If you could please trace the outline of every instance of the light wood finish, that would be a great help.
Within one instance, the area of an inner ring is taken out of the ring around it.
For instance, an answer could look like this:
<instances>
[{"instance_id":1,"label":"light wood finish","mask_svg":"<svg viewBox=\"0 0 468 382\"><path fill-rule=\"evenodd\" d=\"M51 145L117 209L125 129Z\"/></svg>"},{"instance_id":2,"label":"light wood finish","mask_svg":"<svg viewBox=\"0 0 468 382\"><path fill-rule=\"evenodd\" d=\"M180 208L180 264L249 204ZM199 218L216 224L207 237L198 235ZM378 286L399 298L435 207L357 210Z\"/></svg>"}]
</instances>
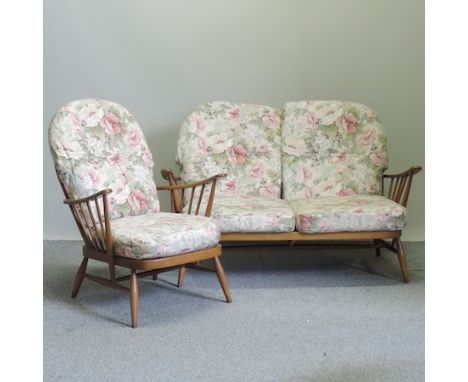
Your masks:
<instances>
[{"instance_id":1,"label":"light wood finish","mask_svg":"<svg viewBox=\"0 0 468 382\"><path fill-rule=\"evenodd\" d=\"M281 242L279 241L269 243L257 242L249 242L245 241L241 242L224 242L223 247L223 252L230 249L242 250L244 249L249 250L283 248L288 248L288 250L305 249L322 249L326 248L337 249L366 249L385 248L385 244L376 244L372 241L363 241L359 240L351 241L333 241L297 241L294 246L290 246L288 241ZM386 242L388 246L391 245Z\"/></svg>"},{"instance_id":2,"label":"light wood finish","mask_svg":"<svg viewBox=\"0 0 468 382\"><path fill-rule=\"evenodd\" d=\"M64 202L69 206L84 242L83 251L83 259L76 275L72 292L72 298L76 297L84 278L88 279L101 285L129 293L132 323L132 327L136 329L138 322L138 312L139 296L137 278L142 277L153 276L153 280L157 278L157 274L180 268L185 270L185 265L203 260L216 258L218 262L222 251L220 245L205 249L164 258L146 259L133 259L114 255L108 196L113 190L103 190L85 198L73 199L69 197L63 184L58 176L61 186L66 198ZM209 183L211 183L211 189L205 214L211 212L216 184L216 180L223 174L199 182L184 186L174 185L167 187L159 187L158 189L171 191L171 195L183 195L183 190L190 187L194 193L195 187L201 187L203 191ZM103 262L108 265L110 277L108 279L86 273L87 264L89 259ZM130 275L116 278L115 266L131 269ZM123 286L119 283L130 279L130 287ZM224 294L228 293L226 280L222 286ZM198 201L195 213L199 213L200 200ZM198 196L203 197L202 191ZM174 200L178 199L173 196Z\"/></svg>"},{"instance_id":3,"label":"light wood finish","mask_svg":"<svg viewBox=\"0 0 468 382\"><path fill-rule=\"evenodd\" d=\"M76 297L78 293L85 275L86 270L88 261L88 257L84 257L76 275L74 284L71 297L74 298Z\"/></svg>"},{"instance_id":4,"label":"light wood finish","mask_svg":"<svg viewBox=\"0 0 468 382\"><path fill-rule=\"evenodd\" d=\"M380 249L381 249L379 245L379 241L375 239L373 240L375 248L376 256L379 257L381 256L381 252Z\"/></svg>"},{"instance_id":5,"label":"light wood finish","mask_svg":"<svg viewBox=\"0 0 468 382\"><path fill-rule=\"evenodd\" d=\"M186 272L188 268L197 270L213 272L217 271L213 268L211 268L201 264L198 260L196 263L190 263L180 268L179 272L178 281L178 287L182 287L185 278Z\"/></svg>"},{"instance_id":6,"label":"light wood finish","mask_svg":"<svg viewBox=\"0 0 468 382\"><path fill-rule=\"evenodd\" d=\"M185 278L186 270L186 266L182 266L179 271L178 278L178 283L177 285L180 289L183 285L183 283Z\"/></svg>"},{"instance_id":7,"label":"light wood finish","mask_svg":"<svg viewBox=\"0 0 468 382\"><path fill-rule=\"evenodd\" d=\"M157 280L157 274L179 269L178 265L173 267L156 270L144 271L140 272L136 272L136 274L138 278L142 278L150 276L153 276L153 280L155 275ZM131 274L129 274L129 275L116 278L115 281L121 282L123 281L130 280L131 276Z\"/></svg>"},{"instance_id":8,"label":"light wood finish","mask_svg":"<svg viewBox=\"0 0 468 382\"><path fill-rule=\"evenodd\" d=\"M138 312L139 296L137 276L135 270L133 269L131 270L130 289L130 299L131 313L132 327L135 328L137 327L138 319Z\"/></svg>"},{"instance_id":9,"label":"light wood finish","mask_svg":"<svg viewBox=\"0 0 468 382\"><path fill-rule=\"evenodd\" d=\"M215 269L204 265L198 262L196 263L192 263L187 265L187 269L188 268L205 271L212 272L216 272L216 270Z\"/></svg>"},{"instance_id":10,"label":"light wood finish","mask_svg":"<svg viewBox=\"0 0 468 382\"><path fill-rule=\"evenodd\" d=\"M398 237L401 235L401 231L373 231L351 232L323 233L304 233L293 231L294 232L276 233L221 233L221 242L228 241L287 241L291 240L296 241L313 241L328 240L332 241L355 240L365 240L382 239Z\"/></svg>"},{"instance_id":11,"label":"light wood finish","mask_svg":"<svg viewBox=\"0 0 468 382\"><path fill-rule=\"evenodd\" d=\"M97 283L101 285L122 291L128 292L129 289L116 282L115 280L111 280L101 277L86 273L84 276L88 279Z\"/></svg>"},{"instance_id":12,"label":"light wood finish","mask_svg":"<svg viewBox=\"0 0 468 382\"><path fill-rule=\"evenodd\" d=\"M171 169L166 168L166 169L161 170L161 174L164 179L168 180L170 186L161 186L156 188L159 190L171 191L171 211L178 213L183 213L185 193L187 189L190 193L187 213L192 214L199 215L205 189L211 182L211 188L203 215L209 217L211 214L212 206L214 199L217 181L219 178L227 176L224 174L218 174L198 182L186 183L177 184L177 181L181 181L179 177L175 177ZM196 205L195 212L192 208ZM194 198L198 199L194 204Z\"/></svg>"},{"instance_id":13,"label":"light wood finish","mask_svg":"<svg viewBox=\"0 0 468 382\"><path fill-rule=\"evenodd\" d=\"M315 244L308 247L356 248L374 248L377 256L381 256L381 249L385 248L397 254L400 264L401 271L405 282L409 281L405 255L401 241L401 230L396 231L374 231L352 232L310 233L302 233L297 231L281 233L256 233L252 232L224 233L221 234L221 241L224 246L226 242L274 242L276 243L285 242L289 243L290 248L301 248L296 243L302 241ZM413 176L421 171L423 167L415 166L399 174L383 174L381 189L384 196L386 183L388 183L388 198L406 207L408 202ZM176 177L171 169L165 169L161 171L163 178L169 181L170 188L181 183L180 177ZM177 207L174 211L183 213L184 198L182 193L173 193L174 203ZM342 244L338 245L332 244L318 245L320 241L342 242L345 241L361 241L363 240L372 242L366 245ZM242 247L235 246L236 249L241 249ZM391 244L385 240L392 240ZM267 247L267 245L262 245L262 247ZM275 244L273 246L279 246Z\"/></svg>"},{"instance_id":14,"label":"light wood finish","mask_svg":"<svg viewBox=\"0 0 468 382\"><path fill-rule=\"evenodd\" d=\"M401 272L403 276L403 280L405 283L409 283L409 273L407 267L406 257L402 243L400 238L399 237L396 241L396 245L399 263L400 265Z\"/></svg>"},{"instance_id":15,"label":"light wood finish","mask_svg":"<svg viewBox=\"0 0 468 382\"><path fill-rule=\"evenodd\" d=\"M414 166L406 171L398 174L384 174L382 178L382 196L385 192L385 180L389 180L388 192L387 197L392 200L406 207L408 202L413 176L423 170L421 166Z\"/></svg>"},{"instance_id":16,"label":"light wood finish","mask_svg":"<svg viewBox=\"0 0 468 382\"><path fill-rule=\"evenodd\" d=\"M226 300L229 303L233 302L232 301L228 284L224 271L224 270L218 257L214 257L213 259L215 264L216 273L223 290Z\"/></svg>"}]
</instances>

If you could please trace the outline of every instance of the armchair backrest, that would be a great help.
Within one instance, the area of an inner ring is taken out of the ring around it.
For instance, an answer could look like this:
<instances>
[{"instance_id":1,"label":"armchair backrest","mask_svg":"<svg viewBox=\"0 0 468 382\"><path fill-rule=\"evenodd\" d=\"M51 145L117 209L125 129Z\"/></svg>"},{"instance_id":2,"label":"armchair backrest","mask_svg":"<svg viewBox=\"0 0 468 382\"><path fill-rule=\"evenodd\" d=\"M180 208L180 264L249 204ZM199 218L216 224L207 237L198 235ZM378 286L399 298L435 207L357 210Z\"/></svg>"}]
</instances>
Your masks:
<instances>
[{"instance_id":1,"label":"armchair backrest","mask_svg":"<svg viewBox=\"0 0 468 382\"><path fill-rule=\"evenodd\" d=\"M177 148L177 162L181 171L181 179L186 182L195 181L221 173L227 173L226 177L219 180L216 190L216 195L227 196L259 196L267 198L279 198L281 193L281 122L282 114L280 110L267 106L248 104L240 104L225 102L211 102L199 106L186 120L181 128Z\"/></svg>"},{"instance_id":2,"label":"armchair backrest","mask_svg":"<svg viewBox=\"0 0 468 382\"><path fill-rule=\"evenodd\" d=\"M286 103L282 128L282 164L283 198L287 200L328 195L377 194L381 192L381 180L383 172L387 167L387 158L386 139L382 126L374 112L366 106L358 103L337 101L303 101Z\"/></svg>"},{"instance_id":3,"label":"armchair backrest","mask_svg":"<svg viewBox=\"0 0 468 382\"><path fill-rule=\"evenodd\" d=\"M108 198L110 202L110 215L112 219L130 215L136 215L159 211L159 202L153 176L153 159L141 129L131 113L124 107L116 103L98 99L84 99L71 102L62 107L53 118L49 126L49 143L57 174L67 198L79 199L93 194L104 189L111 189L112 191Z\"/></svg>"}]
</instances>

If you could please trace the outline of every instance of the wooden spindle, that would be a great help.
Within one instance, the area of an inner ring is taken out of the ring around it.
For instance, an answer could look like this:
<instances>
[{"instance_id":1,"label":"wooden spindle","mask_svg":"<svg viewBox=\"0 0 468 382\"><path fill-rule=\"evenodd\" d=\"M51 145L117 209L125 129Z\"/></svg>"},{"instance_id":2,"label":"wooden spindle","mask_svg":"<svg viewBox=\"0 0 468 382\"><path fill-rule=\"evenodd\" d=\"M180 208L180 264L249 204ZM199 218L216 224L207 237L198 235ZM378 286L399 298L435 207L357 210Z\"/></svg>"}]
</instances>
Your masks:
<instances>
[{"instance_id":1,"label":"wooden spindle","mask_svg":"<svg viewBox=\"0 0 468 382\"><path fill-rule=\"evenodd\" d=\"M99 223L100 226L103 246L103 251L107 251L107 246L105 240L106 230L105 230L101 212L100 213L100 209L99 204L97 199L94 200L98 217Z\"/></svg>"},{"instance_id":2,"label":"wooden spindle","mask_svg":"<svg viewBox=\"0 0 468 382\"><path fill-rule=\"evenodd\" d=\"M188 214L191 214L192 205L194 196L194 193L196 186L195 186L191 188L191 193L189 205Z\"/></svg>"},{"instance_id":3,"label":"wooden spindle","mask_svg":"<svg viewBox=\"0 0 468 382\"><path fill-rule=\"evenodd\" d=\"M205 212L205 216L210 217L214 198L217 180L216 178L214 179L213 179L211 188L207 205Z\"/></svg>"},{"instance_id":4,"label":"wooden spindle","mask_svg":"<svg viewBox=\"0 0 468 382\"><path fill-rule=\"evenodd\" d=\"M205 189L206 184L205 182L202 186L199 196L199 197L195 214L198 215L201 203L203 198L203 194Z\"/></svg>"},{"instance_id":5,"label":"wooden spindle","mask_svg":"<svg viewBox=\"0 0 468 382\"><path fill-rule=\"evenodd\" d=\"M104 247L102 242L99 236L98 231L97 225L90 205L89 201L86 201L86 205L90 218L92 225L92 233L94 238L96 239L97 247L98 250L103 251Z\"/></svg>"},{"instance_id":6,"label":"wooden spindle","mask_svg":"<svg viewBox=\"0 0 468 382\"><path fill-rule=\"evenodd\" d=\"M107 253L109 261L109 269L112 281L116 280L115 279L115 262L113 250L112 236L110 219L110 215L109 211L108 204L107 194L103 194L104 216L105 216L106 238Z\"/></svg>"}]
</instances>

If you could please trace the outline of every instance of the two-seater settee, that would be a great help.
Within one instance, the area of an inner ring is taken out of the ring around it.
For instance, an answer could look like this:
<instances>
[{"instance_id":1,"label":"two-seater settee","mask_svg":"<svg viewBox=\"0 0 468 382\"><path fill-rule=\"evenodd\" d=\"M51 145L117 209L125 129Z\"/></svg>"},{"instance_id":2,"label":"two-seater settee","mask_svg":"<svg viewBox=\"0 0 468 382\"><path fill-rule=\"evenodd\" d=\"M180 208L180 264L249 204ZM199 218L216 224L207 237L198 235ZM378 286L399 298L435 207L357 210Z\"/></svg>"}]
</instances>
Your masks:
<instances>
[{"instance_id":1,"label":"two-seater settee","mask_svg":"<svg viewBox=\"0 0 468 382\"><path fill-rule=\"evenodd\" d=\"M181 128L177 148L177 160L181 175L175 176L171 169L164 169L161 174L171 184L192 182L218 174L215 198L211 207L211 216L221 229L221 241L288 241L291 245L296 241L348 241L375 248L378 256L382 247L397 253L404 282L409 282L405 253L400 238L407 221L406 207L413 175L420 171L420 166L395 175L386 175L387 163L386 138L380 121L371 109L359 103L335 101L302 101L287 103L283 110L267 106L221 102L212 102L201 105L187 118ZM175 190L172 195L172 208L177 212L197 213L201 206L192 206L193 196ZM384 179L387 183L384 197Z\"/></svg>"}]
</instances>

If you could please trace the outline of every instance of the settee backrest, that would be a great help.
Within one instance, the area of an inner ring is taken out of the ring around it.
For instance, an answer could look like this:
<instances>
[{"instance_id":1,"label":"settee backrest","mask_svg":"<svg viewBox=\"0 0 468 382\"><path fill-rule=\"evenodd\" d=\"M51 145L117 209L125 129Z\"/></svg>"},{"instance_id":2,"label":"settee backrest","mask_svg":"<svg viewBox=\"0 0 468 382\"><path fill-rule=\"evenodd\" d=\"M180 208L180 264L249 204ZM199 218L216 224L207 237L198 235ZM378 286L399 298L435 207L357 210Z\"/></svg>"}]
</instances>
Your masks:
<instances>
[{"instance_id":1,"label":"settee backrest","mask_svg":"<svg viewBox=\"0 0 468 382\"><path fill-rule=\"evenodd\" d=\"M382 126L374 112L366 106L358 103L337 101L302 101L286 103L284 111L284 118L282 126L282 168L283 198L289 200L319 196L333 195L380 194L382 172L387 168L386 138Z\"/></svg>"},{"instance_id":2,"label":"settee backrest","mask_svg":"<svg viewBox=\"0 0 468 382\"><path fill-rule=\"evenodd\" d=\"M117 103L96 99L84 99L71 102L62 107L53 118L49 126L49 143L57 174L67 197L76 199L86 197L105 189L113 189L109 195L111 219L127 216L159 211L159 202L152 172L153 164L152 156L140 127L130 112L125 108Z\"/></svg>"},{"instance_id":3,"label":"settee backrest","mask_svg":"<svg viewBox=\"0 0 468 382\"><path fill-rule=\"evenodd\" d=\"M281 194L281 122L282 114L280 110L267 106L221 102L210 102L200 106L186 119L181 128L177 148L177 162L179 166L182 180L186 182L195 181L221 173L226 173L227 177L221 178L216 189L216 194L224 196L260 196L266 198L279 198Z\"/></svg>"}]
</instances>

